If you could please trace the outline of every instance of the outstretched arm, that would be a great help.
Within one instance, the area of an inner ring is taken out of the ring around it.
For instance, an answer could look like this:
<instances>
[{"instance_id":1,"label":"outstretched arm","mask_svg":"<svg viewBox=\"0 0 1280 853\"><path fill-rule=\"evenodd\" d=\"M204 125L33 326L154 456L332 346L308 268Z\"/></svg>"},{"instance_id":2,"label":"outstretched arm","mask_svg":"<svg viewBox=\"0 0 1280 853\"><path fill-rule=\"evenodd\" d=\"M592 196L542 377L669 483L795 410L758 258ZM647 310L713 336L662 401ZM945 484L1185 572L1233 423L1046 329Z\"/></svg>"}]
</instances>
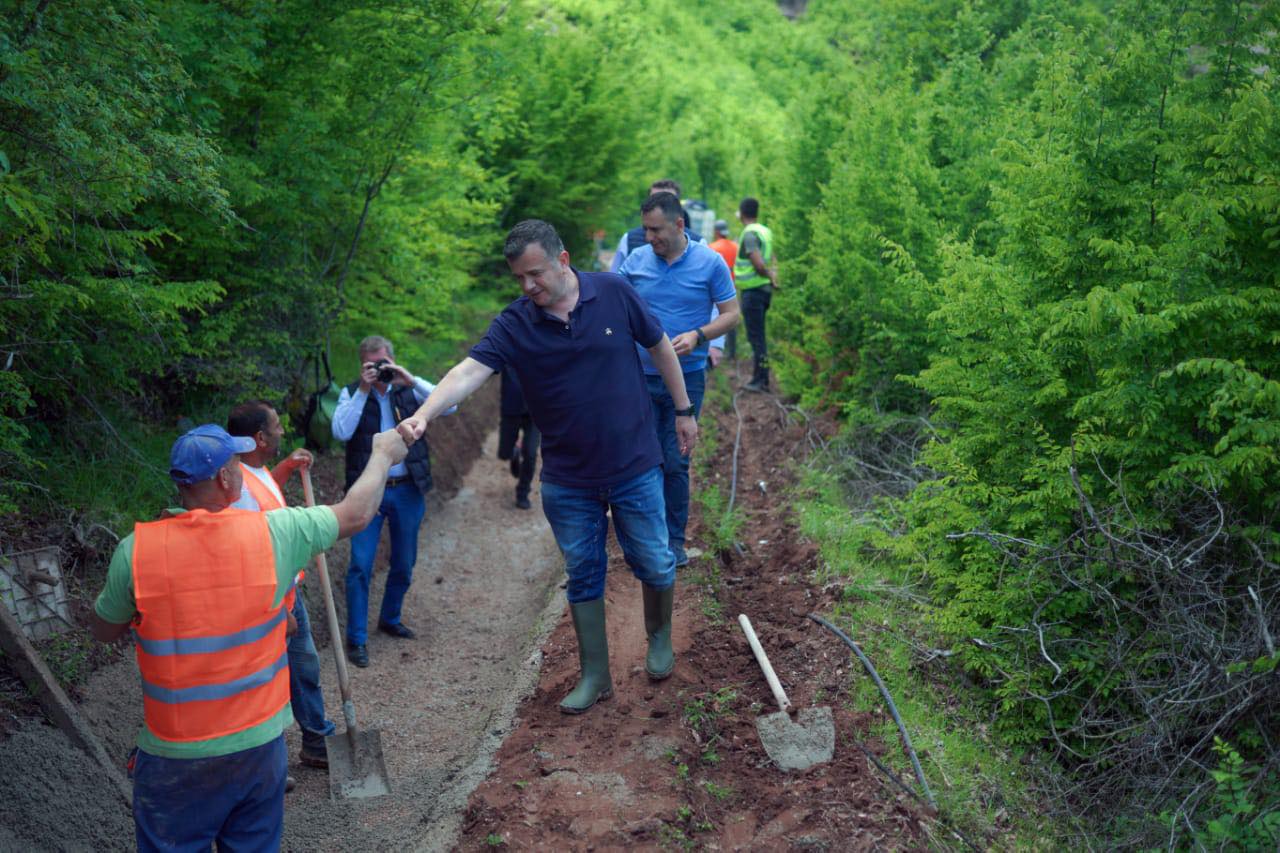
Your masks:
<instances>
[{"instance_id":1,"label":"outstretched arm","mask_svg":"<svg viewBox=\"0 0 1280 853\"><path fill-rule=\"evenodd\" d=\"M396 430L388 430L374 435L371 457L360 476L347 492L342 501L331 506L339 527L338 538L347 538L366 528L381 504L386 483L388 469L393 465L404 460L413 441L405 440Z\"/></svg>"},{"instance_id":2,"label":"outstretched arm","mask_svg":"<svg viewBox=\"0 0 1280 853\"><path fill-rule=\"evenodd\" d=\"M471 357L466 357L449 371L418 410L411 416L402 420L397 429L408 443L422 437L428 423L468 397L495 373L492 369Z\"/></svg>"}]
</instances>

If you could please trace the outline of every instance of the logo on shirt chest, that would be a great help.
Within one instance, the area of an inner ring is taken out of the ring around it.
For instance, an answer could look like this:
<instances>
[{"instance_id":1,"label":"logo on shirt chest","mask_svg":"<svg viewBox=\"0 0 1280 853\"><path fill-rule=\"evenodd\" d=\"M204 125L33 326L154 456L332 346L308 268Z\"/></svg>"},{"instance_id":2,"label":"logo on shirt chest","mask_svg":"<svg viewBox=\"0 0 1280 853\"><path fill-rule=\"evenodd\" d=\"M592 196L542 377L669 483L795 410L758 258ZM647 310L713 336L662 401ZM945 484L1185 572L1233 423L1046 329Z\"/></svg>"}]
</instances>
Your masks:
<instances>
[{"instance_id":1,"label":"logo on shirt chest","mask_svg":"<svg viewBox=\"0 0 1280 853\"><path fill-rule=\"evenodd\" d=\"M611 336L613 333L613 331L610 327L606 327L604 331L604 332L606 336Z\"/></svg>"}]
</instances>

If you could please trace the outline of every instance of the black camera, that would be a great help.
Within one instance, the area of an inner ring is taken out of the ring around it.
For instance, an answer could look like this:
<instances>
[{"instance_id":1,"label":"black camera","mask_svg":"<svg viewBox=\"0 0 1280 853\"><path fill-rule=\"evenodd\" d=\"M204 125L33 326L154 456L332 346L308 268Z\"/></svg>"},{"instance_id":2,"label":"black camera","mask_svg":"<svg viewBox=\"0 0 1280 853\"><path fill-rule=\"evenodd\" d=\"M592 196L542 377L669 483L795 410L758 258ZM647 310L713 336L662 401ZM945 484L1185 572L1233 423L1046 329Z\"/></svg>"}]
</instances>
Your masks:
<instances>
[{"instance_id":1,"label":"black camera","mask_svg":"<svg viewBox=\"0 0 1280 853\"><path fill-rule=\"evenodd\" d=\"M393 381L397 374L393 369L387 366L391 362L387 359L380 359L373 364L374 368L378 370L377 381L384 383L389 383Z\"/></svg>"}]
</instances>

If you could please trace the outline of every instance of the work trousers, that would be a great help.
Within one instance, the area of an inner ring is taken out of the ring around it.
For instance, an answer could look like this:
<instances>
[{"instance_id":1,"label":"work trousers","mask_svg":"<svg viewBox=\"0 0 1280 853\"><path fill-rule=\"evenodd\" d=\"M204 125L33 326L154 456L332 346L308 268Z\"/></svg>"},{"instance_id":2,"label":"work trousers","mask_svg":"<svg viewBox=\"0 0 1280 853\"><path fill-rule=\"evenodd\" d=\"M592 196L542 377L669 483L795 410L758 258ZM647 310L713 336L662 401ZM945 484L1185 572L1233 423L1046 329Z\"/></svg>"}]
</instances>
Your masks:
<instances>
[{"instance_id":1,"label":"work trousers","mask_svg":"<svg viewBox=\"0 0 1280 853\"><path fill-rule=\"evenodd\" d=\"M255 853L279 850L282 837L287 755L283 734L263 745L222 756L193 759L164 758L137 749L132 773L136 838L138 853L173 853L207 853L214 843L220 853Z\"/></svg>"},{"instance_id":2,"label":"work trousers","mask_svg":"<svg viewBox=\"0 0 1280 853\"><path fill-rule=\"evenodd\" d=\"M537 457L540 445L540 433L533 423L530 414L501 416L497 455L500 460L510 460L514 453L518 452L520 461L519 474L516 490L517 497L528 498L537 464ZM520 438L520 448L516 451L516 443Z\"/></svg>"},{"instance_id":3,"label":"work trousers","mask_svg":"<svg viewBox=\"0 0 1280 853\"><path fill-rule=\"evenodd\" d=\"M773 288L767 284L742 290L740 300L747 337L753 352L753 381L768 381L768 357L766 331L766 316L770 306Z\"/></svg>"},{"instance_id":4,"label":"work trousers","mask_svg":"<svg viewBox=\"0 0 1280 853\"><path fill-rule=\"evenodd\" d=\"M334 734L335 724L326 718L323 695L320 685L320 661L311 630L308 611L303 600L302 592L298 589L292 613L297 623L297 631L288 641L287 650L290 678L290 695L292 712L301 730L303 747L308 753L325 755L325 737Z\"/></svg>"}]
</instances>

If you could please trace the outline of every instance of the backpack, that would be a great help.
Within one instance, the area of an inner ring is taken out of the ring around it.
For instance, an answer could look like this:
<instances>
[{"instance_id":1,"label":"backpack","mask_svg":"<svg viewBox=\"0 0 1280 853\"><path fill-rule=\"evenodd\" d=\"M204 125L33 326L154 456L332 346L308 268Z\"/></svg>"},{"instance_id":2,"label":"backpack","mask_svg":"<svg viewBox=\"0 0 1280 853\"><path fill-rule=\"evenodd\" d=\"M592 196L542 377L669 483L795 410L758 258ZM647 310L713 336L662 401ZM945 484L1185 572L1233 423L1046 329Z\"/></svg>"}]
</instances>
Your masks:
<instances>
[{"instance_id":1,"label":"backpack","mask_svg":"<svg viewBox=\"0 0 1280 853\"><path fill-rule=\"evenodd\" d=\"M331 427L341 391L340 387L335 383L330 368L327 353L322 351L319 358L314 358L316 390L309 395L301 424L301 432L308 448L319 451L327 450L336 443ZM324 366L326 381L322 383L320 376L320 366L322 362Z\"/></svg>"}]
</instances>

